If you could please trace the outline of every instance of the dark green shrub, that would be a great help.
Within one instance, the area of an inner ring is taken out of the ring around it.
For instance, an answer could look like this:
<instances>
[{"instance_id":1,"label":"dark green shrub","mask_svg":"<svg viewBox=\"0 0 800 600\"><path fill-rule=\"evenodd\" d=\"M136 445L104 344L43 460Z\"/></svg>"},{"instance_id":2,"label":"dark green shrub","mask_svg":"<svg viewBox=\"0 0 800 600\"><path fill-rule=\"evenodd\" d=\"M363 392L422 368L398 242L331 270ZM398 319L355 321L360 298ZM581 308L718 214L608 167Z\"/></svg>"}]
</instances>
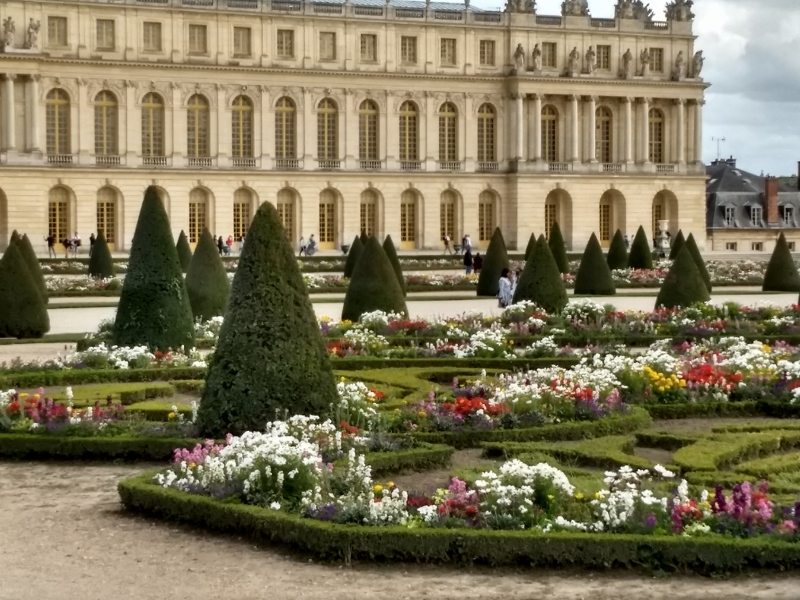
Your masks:
<instances>
[{"instance_id":1,"label":"dark green shrub","mask_svg":"<svg viewBox=\"0 0 800 600\"><path fill-rule=\"evenodd\" d=\"M537 236L532 232L529 238L525 251L525 260L528 260L536 244L537 240Z\"/></svg>"},{"instance_id":2,"label":"dark green shrub","mask_svg":"<svg viewBox=\"0 0 800 600\"><path fill-rule=\"evenodd\" d=\"M44 277L39 260L36 255L31 243L27 235L23 234L19 239L17 243L18 248L30 272L36 286L42 296L44 303L48 304L49 300L48 293Z\"/></svg>"},{"instance_id":3,"label":"dark green shrub","mask_svg":"<svg viewBox=\"0 0 800 600\"><path fill-rule=\"evenodd\" d=\"M404 296L407 295L405 280L398 256L392 239L390 235L387 235L383 243L383 248L393 267Z\"/></svg>"},{"instance_id":4,"label":"dark green shrub","mask_svg":"<svg viewBox=\"0 0 800 600\"><path fill-rule=\"evenodd\" d=\"M762 290L767 291L794 292L800 291L800 278L792 256L785 238L784 234L781 232L777 241L766 270L763 283Z\"/></svg>"},{"instance_id":5,"label":"dark green shrub","mask_svg":"<svg viewBox=\"0 0 800 600\"><path fill-rule=\"evenodd\" d=\"M150 186L145 193L132 243L127 274L123 284L113 332L113 342L118 345L144 345L154 349L187 348L194 347L194 326L190 303L166 212L155 188Z\"/></svg>"},{"instance_id":6,"label":"dark green shrub","mask_svg":"<svg viewBox=\"0 0 800 600\"><path fill-rule=\"evenodd\" d=\"M627 269L628 265L628 251L626 247L624 237L621 230L617 229L612 239L607 256L607 265L612 270L618 270Z\"/></svg>"},{"instance_id":7,"label":"dark green shrub","mask_svg":"<svg viewBox=\"0 0 800 600\"><path fill-rule=\"evenodd\" d=\"M502 233L498 226L493 233L489 245L485 254L482 268L478 278L477 289L477 295L493 297L497 296L499 289L499 282L502 270L509 267L509 261L506 247Z\"/></svg>"},{"instance_id":8,"label":"dark green shrub","mask_svg":"<svg viewBox=\"0 0 800 600\"><path fill-rule=\"evenodd\" d=\"M660 290L655 304L656 308L663 307L667 308L688 307L700 302L707 302L710 298L710 294L694 261L689 251L688 242L680 250L668 273Z\"/></svg>"},{"instance_id":9,"label":"dark green shrub","mask_svg":"<svg viewBox=\"0 0 800 600\"><path fill-rule=\"evenodd\" d=\"M628 267L634 269L652 269L653 265L651 248L646 234L644 228L640 226L631 245L628 261Z\"/></svg>"},{"instance_id":10,"label":"dark green shrub","mask_svg":"<svg viewBox=\"0 0 800 600\"><path fill-rule=\"evenodd\" d=\"M559 313L566 305L568 301L566 289L559 270L548 244L544 236L540 236L530 258L527 262L517 285L513 300L514 304L524 300L533 302L540 306L550 313Z\"/></svg>"},{"instance_id":11,"label":"dark green shrub","mask_svg":"<svg viewBox=\"0 0 800 600\"><path fill-rule=\"evenodd\" d=\"M685 239L681 229L679 230L674 239L671 246L669 257L670 260L675 260L681 248L685 243Z\"/></svg>"},{"instance_id":12,"label":"dark green shrub","mask_svg":"<svg viewBox=\"0 0 800 600\"><path fill-rule=\"evenodd\" d=\"M363 229L360 234L359 239L361 243L362 248L365 246L370 236L369 237Z\"/></svg>"},{"instance_id":13,"label":"dark green shrub","mask_svg":"<svg viewBox=\"0 0 800 600\"><path fill-rule=\"evenodd\" d=\"M274 206L265 202L259 208L248 231L232 286L231 295L215 353L209 367L198 417L200 430L205 436L219 437L231 432L236 434L250 430L263 431L265 423L285 414L325 414L337 400L336 384L327 351L297 261ZM388 271L395 286L397 282L390 265Z\"/></svg>"},{"instance_id":14,"label":"dark green shrub","mask_svg":"<svg viewBox=\"0 0 800 600\"><path fill-rule=\"evenodd\" d=\"M689 251L707 288L709 293L712 291L712 287L710 275L706 269L705 262L700 252L692 233L690 233L686 240L685 245Z\"/></svg>"},{"instance_id":15,"label":"dark green shrub","mask_svg":"<svg viewBox=\"0 0 800 600\"><path fill-rule=\"evenodd\" d=\"M346 260L344 266L344 277L350 279L356 264L362 252L363 248L360 236L355 236L355 237L348 251Z\"/></svg>"},{"instance_id":16,"label":"dark green shrub","mask_svg":"<svg viewBox=\"0 0 800 600\"><path fill-rule=\"evenodd\" d=\"M593 233L584 251L575 282L575 294L598 295L603 296L614 295L616 292L611 271L607 263L599 242L595 234Z\"/></svg>"},{"instance_id":17,"label":"dark green shrub","mask_svg":"<svg viewBox=\"0 0 800 600\"><path fill-rule=\"evenodd\" d=\"M97 236L96 240L92 249L91 256L89 260L88 270L90 277L101 278L106 278L114 276L114 266L112 257L105 238L104 234L101 230Z\"/></svg>"},{"instance_id":18,"label":"dark green shrub","mask_svg":"<svg viewBox=\"0 0 800 600\"><path fill-rule=\"evenodd\" d=\"M403 293L392 265L381 245L374 237L370 237L362 250L361 255L354 269L347 291L342 312L342 319L357 322L363 313L379 310L407 315L407 309Z\"/></svg>"},{"instance_id":19,"label":"dark green shrub","mask_svg":"<svg viewBox=\"0 0 800 600\"><path fill-rule=\"evenodd\" d=\"M567 255L565 242L558 223L554 222L551 228L548 243L552 254L560 273L569 273L569 261Z\"/></svg>"},{"instance_id":20,"label":"dark green shrub","mask_svg":"<svg viewBox=\"0 0 800 600\"><path fill-rule=\"evenodd\" d=\"M9 245L13 244L17 244L20 241L21 237L18 232L17 230L13 230L9 240Z\"/></svg>"},{"instance_id":21,"label":"dark green shrub","mask_svg":"<svg viewBox=\"0 0 800 600\"><path fill-rule=\"evenodd\" d=\"M18 241L8 246L0 262L0 318L0 337L29 338L40 338L50 330L50 324L47 309L41 294L22 255Z\"/></svg>"},{"instance_id":22,"label":"dark green shrub","mask_svg":"<svg viewBox=\"0 0 800 600\"><path fill-rule=\"evenodd\" d=\"M230 286L225 267L211 233L205 228L197 244L185 281L193 315L195 319L207 320L215 316L224 315L230 293Z\"/></svg>"},{"instance_id":23,"label":"dark green shrub","mask_svg":"<svg viewBox=\"0 0 800 600\"><path fill-rule=\"evenodd\" d=\"M192 255L192 251L189 243L188 238L183 230L181 230L176 246L181 269L183 273L187 272L191 263Z\"/></svg>"}]
</instances>

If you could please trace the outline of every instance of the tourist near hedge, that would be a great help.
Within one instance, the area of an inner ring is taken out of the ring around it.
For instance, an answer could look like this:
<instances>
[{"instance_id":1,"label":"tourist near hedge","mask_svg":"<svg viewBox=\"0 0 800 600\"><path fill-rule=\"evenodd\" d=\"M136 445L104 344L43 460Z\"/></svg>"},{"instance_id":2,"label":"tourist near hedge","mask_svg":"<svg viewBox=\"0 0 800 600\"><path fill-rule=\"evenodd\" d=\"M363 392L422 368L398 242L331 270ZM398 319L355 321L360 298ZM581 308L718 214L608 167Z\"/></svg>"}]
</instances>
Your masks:
<instances>
[{"instance_id":1,"label":"tourist near hedge","mask_svg":"<svg viewBox=\"0 0 800 600\"><path fill-rule=\"evenodd\" d=\"M201 235L192 258L185 280L187 292L189 296L193 317L205 321L213 317L224 315L230 293L230 283L227 276L226 270L213 237L208 229L204 229Z\"/></svg>"},{"instance_id":2,"label":"tourist near hedge","mask_svg":"<svg viewBox=\"0 0 800 600\"><path fill-rule=\"evenodd\" d=\"M641 225L638 229L631 246L628 258L628 267L634 269L644 269L649 270L653 269L653 265L651 248L646 234L644 229Z\"/></svg>"},{"instance_id":3,"label":"tourist near hedge","mask_svg":"<svg viewBox=\"0 0 800 600\"><path fill-rule=\"evenodd\" d=\"M396 249L392 239L390 235L387 235L382 245L384 250L392 265L394 271L396 275L404 296L407 296L407 292L406 288L405 279Z\"/></svg>"},{"instance_id":4,"label":"tourist near hedge","mask_svg":"<svg viewBox=\"0 0 800 600\"><path fill-rule=\"evenodd\" d=\"M675 260L681 248L685 243L685 238L681 230L679 230L672 242L669 257L670 260Z\"/></svg>"},{"instance_id":5,"label":"tourist near hedge","mask_svg":"<svg viewBox=\"0 0 800 600\"><path fill-rule=\"evenodd\" d=\"M532 232L529 238L525 251L525 260L528 260L536 244L537 240L537 236Z\"/></svg>"},{"instance_id":6,"label":"tourist near hedge","mask_svg":"<svg viewBox=\"0 0 800 600\"><path fill-rule=\"evenodd\" d=\"M558 267L547 242L544 236L540 236L530 258L527 262L517 285L513 300L513 304L525 300L533 302L548 312L553 313L559 313L566 305L568 301L567 293Z\"/></svg>"},{"instance_id":7,"label":"tourist near hedge","mask_svg":"<svg viewBox=\"0 0 800 600\"><path fill-rule=\"evenodd\" d=\"M287 414L325 414L337 400L336 384L328 353L295 256L276 209L268 202L259 207L248 231L232 286L231 294L215 353L211 359L198 415L198 424L202 434L209 437L223 437L229 432L237 434L250 430L261 431L267 422ZM381 249L392 283L398 287L395 275Z\"/></svg>"},{"instance_id":8,"label":"tourist near hedge","mask_svg":"<svg viewBox=\"0 0 800 600\"><path fill-rule=\"evenodd\" d=\"M576 277L574 294L605 296L614 295L616 292L611 271L596 235L593 233L584 251Z\"/></svg>"},{"instance_id":9,"label":"tourist near hedge","mask_svg":"<svg viewBox=\"0 0 800 600\"><path fill-rule=\"evenodd\" d=\"M48 304L49 300L48 293L44 277L39 260L36 255L32 245L26 233L17 240L17 246L30 272L36 286L40 293L45 304Z\"/></svg>"},{"instance_id":10,"label":"tourist near hedge","mask_svg":"<svg viewBox=\"0 0 800 600\"><path fill-rule=\"evenodd\" d=\"M569 273L569 262L566 250L566 245L558 222L554 222L551 228L548 243L552 254L560 273L565 274Z\"/></svg>"},{"instance_id":11,"label":"tourist near hedge","mask_svg":"<svg viewBox=\"0 0 800 600\"><path fill-rule=\"evenodd\" d=\"M796 292L800 291L800 277L784 235L781 231L777 241L766 270L762 287L762 291L781 292Z\"/></svg>"},{"instance_id":12,"label":"tourist near hedge","mask_svg":"<svg viewBox=\"0 0 800 600\"><path fill-rule=\"evenodd\" d=\"M189 299L166 212L155 188L150 186L145 193L131 247L127 273L124 280L113 331L113 343L120 346L135 346L144 345L152 349L166 350L184 347L188 349L194 347L194 322Z\"/></svg>"},{"instance_id":13,"label":"tourist near hedge","mask_svg":"<svg viewBox=\"0 0 800 600\"><path fill-rule=\"evenodd\" d=\"M706 302L710 299L710 295L702 276L688 248L688 241L681 249L667 274L657 297L655 307L673 308L680 307L688 307L701 302Z\"/></svg>"},{"instance_id":14,"label":"tourist near hedge","mask_svg":"<svg viewBox=\"0 0 800 600\"><path fill-rule=\"evenodd\" d=\"M360 236L355 236L353 241L348 250L347 257L344 266L343 276L346 278L351 278L353 271L358 260L360 258L363 247Z\"/></svg>"},{"instance_id":15,"label":"tourist near hedge","mask_svg":"<svg viewBox=\"0 0 800 600\"><path fill-rule=\"evenodd\" d=\"M496 297L499 291L499 282L502 270L509 267L509 260L505 242L501 231L499 227L494 230L485 254L482 268L478 278L477 289L477 296Z\"/></svg>"},{"instance_id":16,"label":"tourist near hedge","mask_svg":"<svg viewBox=\"0 0 800 600\"><path fill-rule=\"evenodd\" d=\"M177 252L182 271L184 273L188 272L192 257L192 251L187 237L183 229L181 231L176 246Z\"/></svg>"},{"instance_id":17,"label":"tourist near hedge","mask_svg":"<svg viewBox=\"0 0 800 600\"><path fill-rule=\"evenodd\" d=\"M347 289L342 312L342 320L357 322L362 314L379 310L407 315L408 313L403 292L391 263L380 243L373 237L369 237L367 242L355 267Z\"/></svg>"},{"instance_id":18,"label":"tourist near hedge","mask_svg":"<svg viewBox=\"0 0 800 600\"><path fill-rule=\"evenodd\" d=\"M88 270L89 276L97 278L106 278L113 277L114 273L114 266L112 256L105 238L104 233L100 231L92 248L88 266Z\"/></svg>"},{"instance_id":19,"label":"tourist near hedge","mask_svg":"<svg viewBox=\"0 0 800 600\"><path fill-rule=\"evenodd\" d=\"M50 330L50 322L45 302L25 261L19 248L19 241L10 244L0 260L0 330L0 338L11 337L20 339L29 338L40 338Z\"/></svg>"},{"instance_id":20,"label":"tourist near hedge","mask_svg":"<svg viewBox=\"0 0 800 600\"><path fill-rule=\"evenodd\" d=\"M617 229L612 239L608 252L606 260L608 267L612 270L623 270L628 268L628 252L621 229Z\"/></svg>"},{"instance_id":21,"label":"tourist near hedge","mask_svg":"<svg viewBox=\"0 0 800 600\"><path fill-rule=\"evenodd\" d=\"M693 235L690 233L684 244L692 257L705 284L709 293L712 291L712 286L711 279L705 264L705 261L700 252Z\"/></svg>"}]
</instances>

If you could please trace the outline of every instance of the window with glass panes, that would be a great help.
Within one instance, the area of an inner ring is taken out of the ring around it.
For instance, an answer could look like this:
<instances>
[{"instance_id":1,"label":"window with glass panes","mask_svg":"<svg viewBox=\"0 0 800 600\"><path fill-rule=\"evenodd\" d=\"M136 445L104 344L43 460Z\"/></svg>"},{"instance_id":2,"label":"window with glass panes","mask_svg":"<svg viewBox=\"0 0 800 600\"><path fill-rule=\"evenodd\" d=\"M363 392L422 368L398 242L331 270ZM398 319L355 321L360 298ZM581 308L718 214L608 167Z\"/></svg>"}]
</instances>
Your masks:
<instances>
[{"instance_id":1,"label":"window with glass panes","mask_svg":"<svg viewBox=\"0 0 800 600\"><path fill-rule=\"evenodd\" d=\"M115 49L115 21L110 19L98 19L96 22L96 46L98 50L105 50L107 51Z\"/></svg>"},{"instance_id":2,"label":"window with glass panes","mask_svg":"<svg viewBox=\"0 0 800 600\"><path fill-rule=\"evenodd\" d=\"M482 66L495 66L495 40L480 40L479 47L479 64Z\"/></svg>"},{"instance_id":3,"label":"window with glass panes","mask_svg":"<svg viewBox=\"0 0 800 600\"><path fill-rule=\"evenodd\" d=\"M276 207L280 221L285 231L287 238L292 240L294 236L294 195L291 190L284 188L277 195Z\"/></svg>"},{"instance_id":4,"label":"window with glass panes","mask_svg":"<svg viewBox=\"0 0 800 600\"><path fill-rule=\"evenodd\" d=\"M117 194L112 188L104 187L98 191L96 211L96 229L98 234L102 233L107 243L113 247L116 241L116 214Z\"/></svg>"},{"instance_id":5,"label":"window with glass panes","mask_svg":"<svg viewBox=\"0 0 800 600\"><path fill-rule=\"evenodd\" d=\"M661 48L650 48L649 52L650 56L650 71L660 73L664 71L664 50Z\"/></svg>"},{"instance_id":6,"label":"window with glass panes","mask_svg":"<svg viewBox=\"0 0 800 600\"><path fill-rule=\"evenodd\" d=\"M69 236L69 193L65 188L59 187L55 187L49 192L48 213L48 235L53 235L58 243L59 243Z\"/></svg>"},{"instance_id":7,"label":"window with glass panes","mask_svg":"<svg viewBox=\"0 0 800 600\"><path fill-rule=\"evenodd\" d=\"M458 161L457 142L457 110L454 104L448 102L443 104L440 108L439 113L439 160L443 162L446 161Z\"/></svg>"},{"instance_id":8,"label":"window with glass panes","mask_svg":"<svg viewBox=\"0 0 800 600\"><path fill-rule=\"evenodd\" d=\"M279 29L277 32L277 57L285 59L294 58L294 30L285 30Z\"/></svg>"},{"instance_id":9,"label":"window with glass panes","mask_svg":"<svg viewBox=\"0 0 800 600\"><path fill-rule=\"evenodd\" d=\"M251 191L241 188L234 193L233 216L233 236L236 241L246 235L252 216L253 197Z\"/></svg>"},{"instance_id":10,"label":"window with glass panes","mask_svg":"<svg viewBox=\"0 0 800 600\"><path fill-rule=\"evenodd\" d=\"M206 191L195 187L190 193L189 212L189 228L188 237L191 244L197 243L203 231L208 225L208 196Z\"/></svg>"},{"instance_id":11,"label":"window with glass panes","mask_svg":"<svg viewBox=\"0 0 800 600\"><path fill-rule=\"evenodd\" d=\"M249 57L252 53L251 40L252 30L248 27L234 27L233 30L234 45L233 52L234 56L241 57Z\"/></svg>"},{"instance_id":12,"label":"window with glass panes","mask_svg":"<svg viewBox=\"0 0 800 600\"><path fill-rule=\"evenodd\" d=\"M417 216L417 200L415 195L411 190L406 190L401 196L401 217L400 221L401 247L412 248L416 245Z\"/></svg>"},{"instance_id":13,"label":"window with glass panes","mask_svg":"<svg viewBox=\"0 0 800 600\"><path fill-rule=\"evenodd\" d=\"M401 36L401 63L406 64L417 64L417 38L413 36Z\"/></svg>"},{"instance_id":14,"label":"window with glass panes","mask_svg":"<svg viewBox=\"0 0 800 600\"><path fill-rule=\"evenodd\" d=\"M612 115L610 110L606 107L601 107L596 110L596 156L598 161L602 163L612 163Z\"/></svg>"},{"instance_id":15,"label":"window with glass panes","mask_svg":"<svg viewBox=\"0 0 800 600\"><path fill-rule=\"evenodd\" d=\"M94 105L95 150L95 154L103 156L118 154L118 107L115 95L109 91L102 91L96 96Z\"/></svg>"},{"instance_id":16,"label":"window with glass panes","mask_svg":"<svg viewBox=\"0 0 800 600\"><path fill-rule=\"evenodd\" d=\"M416 104L410 101L406 101L400 106L399 115L399 157L401 161L415 161L419 160L418 145L418 110Z\"/></svg>"},{"instance_id":17,"label":"window with glass panes","mask_svg":"<svg viewBox=\"0 0 800 600\"><path fill-rule=\"evenodd\" d=\"M379 160L378 153L378 108L376 103L370 100L366 100L360 105L359 112L359 152L360 160Z\"/></svg>"},{"instance_id":18,"label":"window with glass panes","mask_svg":"<svg viewBox=\"0 0 800 600\"><path fill-rule=\"evenodd\" d=\"M596 55L596 63L597 69L602 70L611 70L611 45L598 45Z\"/></svg>"},{"instance_id":19,"label":"window with glass panes","mask_svg":"<svg viewBox=\"0 0 800 600\"><path fill-rule=\"evenodd\" d=\"M202 95L196 94L189 99L187 107L187 153L189 157L207 157L210 155L209 150L209 122L210 118L208 101Z\"/></svg>"},{"instance_id":20,"label":"window with glass panes","mask_svg":"<svg viewBox=\"0 0 800 600\"><path fill-rule=\"evenodd\" d=\"M552 163L558 161L558 114L556 108L549 105L542 108L542 124L541 122L542 132L541 141L542 145L541 152L544 161Z\"/></svg>"},{"instance_id":21,"label":"window with glass panes","mask_svg":"<svg viewBox=\"0 0 800 600\"><path fill-rule=\"evenodd\" d=\"M294 159L296 156L296 111L294 102L289 97L283 97L278 100L275 110L275 150L276 158L281 159Z\"/></svg>"},{"instance_id":22,"label":"window with glass panes","mask_svg":"<svg viewBox=\"0 0 800 600\"><path fill-rule=\"evenodd\" d=\"M332 32L319 32L319 54L321 60L334 60L336 57L336 34Z\"/></svg>"},{"instance_id":23,"label":"window with glass panes","mask_svg":"<svg viewBox=\"0 0 800 600\"><path fill-rule=\"evenodd\" d=\"M495 218L495 197L491 192L483 191L479 198L479 222L478 226L479 232L479 242L488 242L491 238L496 227Z\"/></svg>"},{"instance_id":24,"label":"window with glass panes","mask_svg":"<svg viewBox=\"0 0 800 600\"><path fill-rule=\"evenodd\" d=\"M51 16L47 18L48 30L48 45L56 47L64 47L68 45L67 34L67 18L60 16Z\"/></svg>"},{"instance_id":25,"label":"window with glass panes","mask_svg":"<svg viewBox=\"0 0 800 600\"><path fill-rule=\"evenodd\" d=\"M320 194L319 211L319 239L320 247L326 247L330 248L334 246L335 242L336 201L335 193L330 190L325 190Z\"/></svg>"},{"instance_id":26,"label":"window with glass panes","mask_svg":"<svg viewBox=\"0 0 800 600\"><path fill-rule=\"evenodd\" d=\"M453 66L457 65L456 44L456 39L452 38L444 38L440 40L440 61L442 65Z\"/></svg>"},{"instance_id":27,"label":"window with glass panes","mask_svg":"<svg viewBox=\"0 0 800 600\"><path fill-rule=\"evenodd\" d=\"M378 208L377 194L373 191L367 190L361 193L360 212L360 232L369 236L374 236L377 232L377 206Z\"/></svg>"},{"instance_id":28,"label":"window with glass panes","mask_svg":"<svg viewBox=\"0 0 800 600\"><path fill-rule=\"evenodd\" d=\"M794 226L794 206L783 206L782 215L783 224L789 226Z\"/></svg>"},{"instance_id":29,"label":"window with glass panes","mask_svg":"<svg viewBox=\"0 0 800 600\"><path fill-rule=\"evenodd\" d=\"M377 35L373 34L361 34L360 39L360 53L361 61L366 62L373 62L377 61Z\"/></svg>"},{"instance_id":30,"label":"window with glass panes","mask_svg":"<svg viewBox=\"0 0 800 600\"><path fill-rule=\"evenodd\" d=\"M143 22L143 50L149 52L157 52L162 50L162 26L160 22Z\"/></svg>"},{"instance_id":31,"label":"window with glass panes","mask_svg":"<svg viewBox=\"0 0 800 600\"><path fill-rule=\"evenodd\" d=\"M541 49L542 53L541 57L542 61L542 66L546 68L556 68L557 64L557 44L554 42L543 42Z\"/></svg>"},{"instance_id":32,"label":"window with glass panes","mask_svg":"<svg viewBox=\"0 0 800 600\"><path fill-rule=\"evenodd\" d=\"M442 194L440 205L440 239L444 240L445 236L449 236L451 243L456 243L456 199L454 193L449 191Z\"/></svg>"},{"instance_id":33,"label":"window with glass panes","mask_svg":"<svg viewBox=\"0 0 800 600\"><path fill-rule=\"evenodd\" d=\"M338 159L338 138L337 134L338 124L338 111L336 103L331 98L325 98L319 104L317 110L318 157L319 160L334 160Z\"/></svg>"},{"instance_id":34,"label":"window with glass panes","mask_svg":"<svg viewBox=\"0 0 800 600\"><path fill-rule=\"evenodd\" d=\"M141 114L142 156L147 157L164 157L164 103L162 98L158 94L152 93L148 93L143 99L141 109Z\"/></svg>"},{"instance_id":35,"label":"window with glass panes","mask_svg":"<svg viewBox=\"0 0 800 600\"><path fill-rule=\"evenodd\" d=\"M48 154L71 154L70 127L70 102L69 97L65 91L60 89L54 89L47 94L46 101L46 148Z\"/></svg>"},{"instance_id":36,"label":"window with glass panes","mask_svg":"<svg viewBox=\"0 0 800 600\"><path fill-rule=\"evenodd\" d=\"M652 207L651 239L656 239L659 232L659 227L658 222L664 219L665 210L663 200L657 199L654 203Z\"/></svg>"},{"instance_id":37,"label":"window with glass panes","mask_svg":"<svg viewBox=\"0 0 800 600\"><path fill-rule=\"evenodd\" d=\"M659 109L651 109L649 113L649 160L653 163L664 163L664 115Z\"/></svg>"},{"instance_id":38,"label":"window with glass panes","mask_svg":"<svg viewBox=\"0 0 800 600\"><path fill-rule=\"evenodd\" d=\"M253 103L247 96L241 95L234 99L232 107L232 156L236 158L246 158L253 157L254 153L253 142L253 130L254 126L253 115Z\"/></svg>"},{"instance_id":39,"label":"window with glass panes","mask_svg":"<svg viewBox=\"0 0 800 600\"><path fill-rule=\"evenodd\" d=\"M496 161L496 113L494 108L491 104L485 103L479 107L478 114L478 128L477 137L478 147L477 151L478 157L478 162L492 162Z\"/></svg>"},{"instance_id":40,"label":"window with glass panes","mask_svg":"<svg viewBox=\"0 0 800 600\"><path fill-rule=\"evenodd\" d=\"M735 225L735 208L730 206L725 207L724 220L726 226L731 227Z\"/></svg>"},{"instance_id":41,"label":"window with glass panes","mask_svg":"<svg viewBox=\"0 0 800 600\"><path fill-rule=\"evenodd\" d=\"M189 24L189 53L194 54L206 54L208 50L207 45L207 26L198 24Z\"/></svg>"},{"instance_id":42,"label":"window with glass panes","mask_svg":"<svg viewBox=\"0 0 800 600\"><path fill-rule=\"evenodd\" d=\"M610 241L611 237L611 216L612 210L611 203L606 199L602 199L599 208L599 224L600 242L607 245Z\"/></svg>"},{"instance_id":43,"label":"window with glass panes","mask_svg":"<svg viewBox=\"0 0 800 600\"><path fill-rule=\"evenodd\" d=\"M753 206L750 210L750 219L751 225L756 226L761 226L763 223L763 211L762 207L757 207Z\"/></svg>"},{"instance_id":44,"label":"window with glass panes","mask_svg":"<svg viewBox=\"0 0 800 600\"><path fill-rule=\"evenodd\" d=\"M549 240L553 226L557 220L557 206L556 202L552 200L546 201L544 218L545 230L545 237Z\"/></svg>"}]
</instances>

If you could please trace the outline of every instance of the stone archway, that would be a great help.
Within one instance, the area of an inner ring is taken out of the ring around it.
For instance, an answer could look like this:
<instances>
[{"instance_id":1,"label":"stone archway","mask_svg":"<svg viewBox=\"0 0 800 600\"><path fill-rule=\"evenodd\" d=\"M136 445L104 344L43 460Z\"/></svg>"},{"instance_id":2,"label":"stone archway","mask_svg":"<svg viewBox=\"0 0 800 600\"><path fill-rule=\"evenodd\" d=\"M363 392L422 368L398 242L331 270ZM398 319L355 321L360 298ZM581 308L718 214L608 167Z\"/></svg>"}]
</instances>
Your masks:
<instances>
[{"instance_id":1,"label":"stone archway","mask_svg":"<svg viewBox=\"0 0 800 600\"><path fill-rule=\"evenodd\" d=\"M572 206L572 199L569 193L560 188L552 190L547 196L545 201L544 224L545 236L549 239L550 231L554 223L558 223L568 250L572 248L572 231L573 227Z\"/></svg>"},{"instance_id":2,"label":"stone archway","mask_svg":"<svg viewBox=\"0 0 800 600\"><path fill-rule=\"evenodd\" d=\"M623 230L625 226L626 218L626 200L622 193L616 190L607 190L601 197L599 203L599 214L597 234L598 239L601 245L605 248L609 247L615 233L618 229Z\"/></svg>"},{"instance_id":3,"label":"stone archway","mask_svg":"<svg viewBox=\"0 0 800 600\"><path fill-rule=\"evenodd\" d=\"M651 239L656 239L658 232L658 221L665 220L669 221L668 229L671 235L675 236L680 228L679 216L678 199L672 191L666 189L657 193L653 198L651 212L651 228L650 232Z\"/></svg>"}]
</instances>

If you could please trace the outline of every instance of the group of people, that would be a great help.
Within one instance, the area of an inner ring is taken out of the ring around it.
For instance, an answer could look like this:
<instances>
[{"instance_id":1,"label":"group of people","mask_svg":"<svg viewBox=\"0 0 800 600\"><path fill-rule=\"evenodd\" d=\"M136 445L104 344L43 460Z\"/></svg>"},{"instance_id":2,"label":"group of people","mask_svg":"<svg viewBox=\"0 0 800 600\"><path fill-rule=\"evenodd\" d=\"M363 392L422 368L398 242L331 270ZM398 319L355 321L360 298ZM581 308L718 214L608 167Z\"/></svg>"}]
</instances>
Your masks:
<instances>
[{"instance_id":1,"label":"group of people","mask_svg":"<svg viewBox=\"0 0 800 600\"><path fill-rule=\"evenodd\" d=\"M232 255L234 242L234 238L229 235L227 240L223 240L223 236L219 236L216 241L217 246L220 256L226 255L224 256ZM244 243L244 236L240 236L236 241L238 248L238 253L241 254Z\"/></svg>"},{"instance_id":2,"label":"group of people","mask_svg":"<svg viewBox=\"0 0 800 600\"><path fill-rule=\"evenodd\" d=\"M471 251L471 239L469 234L465 234L462 238L461 246L459 247L457 246L451 247L451 243L452 241L449 235L445 235L443 239L444 247L444 254L455 254L456 251L460 251L460 252L465 254L469 251Z\"/></svg>"},{"instance_id":3,"label":"group of people","mask_svg":"<svg viewBox=\"0 0 800 600\"><path fill-rule=\"evenodd\" d=\"M82 245L82 241L77 231L72 237L68 236L61 240L60 241L65 250L65 259L69 259L70 255L77 257L79 249ZM58 240L54 234L50 233L45 239L48 249L48 258L56 258L56 250L55 246ZM90 250L89 254L91 257L91 252L96 238L93 233L90 237Z\"/></svg>"},{"instance_id":4,"label":"group of people","mask_svg":"<svg viewBox=\"0 0 800 600\"><path fill-rule=\"evenodd\" d=\"M314 234L311 234L309 238L308 242L306 242L305 238L301 236L299 243L299 256L310 256L315 253L317 248L317 243Z\"/></svg>"}]
</instances>

